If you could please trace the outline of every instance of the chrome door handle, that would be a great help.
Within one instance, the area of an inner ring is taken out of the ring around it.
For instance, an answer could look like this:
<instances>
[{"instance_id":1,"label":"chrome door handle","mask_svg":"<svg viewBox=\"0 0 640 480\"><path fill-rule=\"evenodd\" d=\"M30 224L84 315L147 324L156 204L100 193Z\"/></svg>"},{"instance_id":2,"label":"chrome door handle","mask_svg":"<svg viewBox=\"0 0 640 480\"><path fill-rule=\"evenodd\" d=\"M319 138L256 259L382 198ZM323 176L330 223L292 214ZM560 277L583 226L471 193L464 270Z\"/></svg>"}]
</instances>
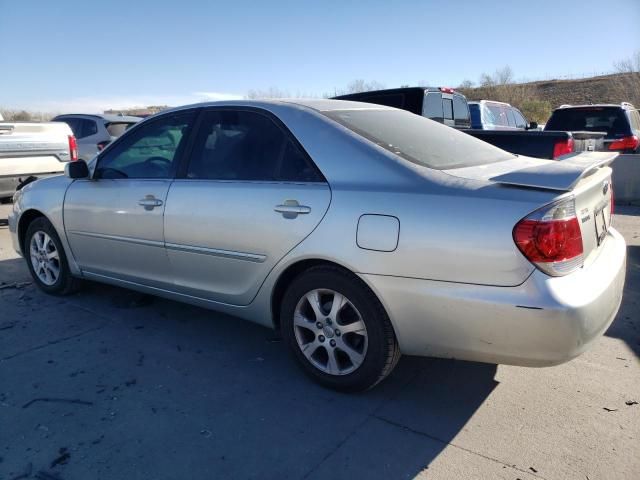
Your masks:
<instances>
[{"instance_id":1,"label":"chrome door handle","mask_svg":"<svg viewBox=\"0 0 640 480\"><path fill-rule=\"evenodd\" d=\"M305 205L301 205L295 200L285 200L284 204L276 205L274 211L282 214L284 218L296 218L300 214L307 214L311 212L311 208Z\"/></svg>"},{"instance_id":2,"label":"chrome door handle","mask_svg":"<svg viewBox=\"0 0 640 480\"><path fill-rule=\"evenodd\" d=\"M148 195L144 198L139 200L138 204L142 206L147 210L151 210L156 207L163 205L163 202L152 195Z\"/></svg>"}]
</instances>

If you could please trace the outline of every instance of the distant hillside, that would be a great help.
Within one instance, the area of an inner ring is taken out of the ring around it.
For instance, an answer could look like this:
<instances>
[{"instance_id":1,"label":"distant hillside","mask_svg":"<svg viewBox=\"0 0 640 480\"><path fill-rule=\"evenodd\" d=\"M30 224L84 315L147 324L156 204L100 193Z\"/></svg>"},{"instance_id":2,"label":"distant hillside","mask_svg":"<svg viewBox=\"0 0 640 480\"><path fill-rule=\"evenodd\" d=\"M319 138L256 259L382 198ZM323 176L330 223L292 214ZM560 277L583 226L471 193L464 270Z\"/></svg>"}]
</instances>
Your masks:
<instances>
[{"instance_id":1,"label":"distant hillside","mask_svg":"<svg viewBox=\"0 0 640 480\"><path fill-rule=\"evenodd\" d=\"M547 80L516 84L492 85L459 89L471 100L489 99L508 102L521 109L530 120L544 123L553 109L563 104L618 103L625 101L633 103L636 107L640 107L640 72L614 74L574 80Z\"/></svg>"}]
</instances>

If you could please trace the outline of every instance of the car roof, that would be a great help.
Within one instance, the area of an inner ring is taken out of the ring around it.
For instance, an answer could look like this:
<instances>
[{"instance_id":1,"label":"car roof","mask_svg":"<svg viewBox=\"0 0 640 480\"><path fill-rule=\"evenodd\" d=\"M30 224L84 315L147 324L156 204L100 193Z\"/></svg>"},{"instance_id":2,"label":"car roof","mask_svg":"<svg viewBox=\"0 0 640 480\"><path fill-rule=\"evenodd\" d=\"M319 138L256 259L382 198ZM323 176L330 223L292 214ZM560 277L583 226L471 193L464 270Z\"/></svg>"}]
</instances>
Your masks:
<instances>
[{"instance_id":1,"label":"car roof","mask_svg":"<svg viewBox=\"0 0 640 480\"><path fill-rule=\"evenodd\" d=\"M583 108L615 108L636 110L632 103L624 102L620 104L609 104L605 103L599 104L592 104L570 105L562 105L555 110L561 110Z\"/></svg>"},{"instance_id":2,"label":"car roof","mask_svg":"<svg viewBox=\"0 0 640 480\"><path fill-rule=\"evenodd\" d=\"M54 118L66 117L81 118L87 118L102 119L107 122L114 123L134 123L143 119L141 117L133 116L120 115L110 114L80 114L76 113L74 114L64 114L58 115Z\"/></svg>"},{"instance_id":3,"label":"car roof","mask_svg":"<svg viewBox=\"0 0 640 480\"><path fill-rule=\"evenodd\" d=\"M398 110L394 108L381 105L357 101L326 99L298 99L300 98L288 99L284 98L282 99L232 100L204 102L186 105L159 112L159 114L193 108L216 107L245 107L264 108L268 109L272 107L303 107L320 112L347 110Z\"/></svg>"},{"instance_id":4,"label":"car roof","mask_svg":"<svg viewBox=\"0 0 640 480\"><path fill-rule=\"evenodd\" d=\"M509 103L491 100L480 100L476 101L469 101L468 103L469 105L476 104L485 104L489 103L502 105L510 107L513 107Z\"/></svg>"}]
</instances>

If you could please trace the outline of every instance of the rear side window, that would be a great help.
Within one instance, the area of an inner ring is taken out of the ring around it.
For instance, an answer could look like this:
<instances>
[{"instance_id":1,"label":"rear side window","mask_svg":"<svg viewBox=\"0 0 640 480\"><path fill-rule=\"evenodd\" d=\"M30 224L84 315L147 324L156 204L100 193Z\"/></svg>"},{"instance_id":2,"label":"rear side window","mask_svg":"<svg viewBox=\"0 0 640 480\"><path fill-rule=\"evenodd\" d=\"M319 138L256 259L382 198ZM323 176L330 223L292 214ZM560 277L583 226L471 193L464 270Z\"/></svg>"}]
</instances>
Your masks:
<instances>
[{"instance_id":1,"label":"rear side window","mask_svg":"<svg viewBox=\"0 0 640 480\"><path fill-rule=\"evenodd\" d=\"M409 162L434 169L449 169L480 165L511 159L516 156L467 134L406 111L388 110L344 110L323 112L328 117L382 148Z\"/></svg>"},{"instance_id":2,"label":"rear side window","mask_svg":"<svg viewBox=\"0 0 640 480\"><path fill-rule=\"evenodd\" d=\"M93 135L97 133L97 125L94 120L80 119L78 123L78 134L75 136L79 139Z\"/></svg>"},{"instance_id":3,"label":"rear side window","mask_svg":"<svg viewBox=\"0 0 640 480\"><path fill-rule=\"evenodd\" d=\"M273 181L316 182L323 180L307 156L287 134L268 116L252 111L218 110L206 111L196 138L187 172L187 178L198 179L246 181Z\"/></svg>"},{"instance_id":4,"label":"rear side window","mask_svg":"<svg viewBox=\"0 0 640 480\"><path fill-rule=\"evenodd\" d=\"M469 110L467 104L463 96L458 95L453 95L453 110L455 122L456 125L468 125L470 121L469 114Z\"/></svg>"},{"instance_id":5,"label":"rear side window","mask_svg":"<svg viewBox=\"0 0 640 480\"><path fill-rule=\"evenodd\" d=\"M55 121L58 121L66 123L71 129L73 133L73 135L77 138L79 138L80 130L80 119L74 118L62 118L60 119L55 119Z\"/></svg>"},{"instance_id":6,"label":"rear side window","mask_svg":"<svg viewBox=\"0 0 640 480\"><path fill-rule=\"evenodd\" d=\"M443 117L443 110L442 95L439 93L426 93L425 98L423 109L423 116L429 118L436 120L442 121Z\"/></svg>"},{"instance_id":7,"label":"rear side window","mask_svg":"<svg viewBox=\"0 0 640 480\"><path fill-rule=\"evenodd\" d=\"M444 119L452 119L454 118L453 113L453 103L451 99L444 98L442 103L443 107Z\"/></svg>"},{"instance_id":8,"label":"rear side window","mask_svg":"<svg viewBox=\"0 0 640 480\"><path fill-rule=\"evenodd\" d=\"M486 104L487 108L490 113L490 124L497 126L509 126L509 123L506 110L503 105L490 104Z\"/></svg>"},{"instance_id":9,"label":"rear side window","mask_svg":"<svg viewBox=\"0 0 640 480\"><path fill-rule=\"evenodd\" d=\"M629 123L623 109L616 107L588 107L584 108L568 108L555 110L546 125L544 130L579 131L606 132L608 138L620 137L630 135L630 128Z\"/></svg>"},{"instance_id":10,"label":"rear side window","mask_svg":"<svg viewBox=\"0 0 640 480\"><path fill-rule=\"evenodd\" d=\"M126 122L112 122L110 123L106 123L105 126L109 135L116 138L120 136L129 128L136 123Z\"/></svg>"}]
</instances>

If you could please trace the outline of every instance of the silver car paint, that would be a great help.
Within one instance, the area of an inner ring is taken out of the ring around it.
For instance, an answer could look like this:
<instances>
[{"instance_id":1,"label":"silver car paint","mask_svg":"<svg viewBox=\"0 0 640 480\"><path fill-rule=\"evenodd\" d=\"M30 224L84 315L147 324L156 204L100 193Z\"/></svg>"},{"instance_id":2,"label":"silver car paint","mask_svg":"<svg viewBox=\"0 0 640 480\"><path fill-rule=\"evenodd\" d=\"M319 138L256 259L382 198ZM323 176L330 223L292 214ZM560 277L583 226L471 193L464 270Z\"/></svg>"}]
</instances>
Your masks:
<instances>
[{"instance_id":1,"label":"silver car paint","mask_svg":"<svg viewBox=\"0 0 640 480\"><path fill-rule=\"evenodd\" d=\"M209 287L222 289L220 276L208 279L204 269L194 269L192 277L166 287L168 270L161 275L146 265L141 271L150 272L151 280L142 280L139 276L98 269L93 271L81 270L65 233L72 209L61 215L65 192L72 181L64 177L42 180L26 187L16 200L9 229L15 233L22 214L32 209L46 214L60 234L74 274L223 311L265 325L272 326L272 293L280 276L290 266L307 259L331 261L355 272L377 293L389 313L403 352L532 365L550 364L569 357L592 341L610 321L617 307L612 299L593 295L593 288L573 293L565 285L578 274L556 280L537 272L516 248L510 234L515 223L536 208L555 199L558 193L532 189L500 188L490 180L460 177L405 163L305 106L281 102L225 102L221 105L251 105L273 112L289 127L329 180L330 205L323 219L315 219L299 232L293 242L274 253L259 247L259 238L279 216L274 215L256 230L255 241L237 247L228 232L216 232L217 224L200 225L197 240L189 240L186 229L196 226L181 219L168 228L166 243L191 247L191 251L169 247L167 254L180 270L186 254L228 267L227 275L236 276L234 288L224 291L208 292ZM602 248L580 274L584 285L604 286L599 274L607 273L614 299L619 299L624 273L624 242L612 228L606 241L612 247ZM401 234L395 252L362 249L357 244L357 223L363 214L386 215L399 218ZM116 213L104 234L146 240L140 231L126 229ZM273 263L256 275L254 285L242 278L249 262L259 266L262 254ZM328 191L317 185L312 212L321 211ZM545 346L552 325L557 325L565 340ZM203 205L199 197L192 206L187 196L183 205L205 212L212 204ZM215 251L254 255L254 261L220 255ZM290 199L286 194L265 199L264 208L273 208L275 201ZM111 253L115 255L126 241L114 237ZM123 208L142 214L143 207L129 204ZM86 216L102 214L99 207L87 209ZM343 108L363 108L363 104L340 103ZM570 318L580 318L574 328L566 328ZM488 338L472 338L479 331L484 331ZM181 181L176 181L168 188L179 190ZM577 346L567 352L569 342ZM233 262L219 262L228 257Z\"/></svg>"}]
</instances>

